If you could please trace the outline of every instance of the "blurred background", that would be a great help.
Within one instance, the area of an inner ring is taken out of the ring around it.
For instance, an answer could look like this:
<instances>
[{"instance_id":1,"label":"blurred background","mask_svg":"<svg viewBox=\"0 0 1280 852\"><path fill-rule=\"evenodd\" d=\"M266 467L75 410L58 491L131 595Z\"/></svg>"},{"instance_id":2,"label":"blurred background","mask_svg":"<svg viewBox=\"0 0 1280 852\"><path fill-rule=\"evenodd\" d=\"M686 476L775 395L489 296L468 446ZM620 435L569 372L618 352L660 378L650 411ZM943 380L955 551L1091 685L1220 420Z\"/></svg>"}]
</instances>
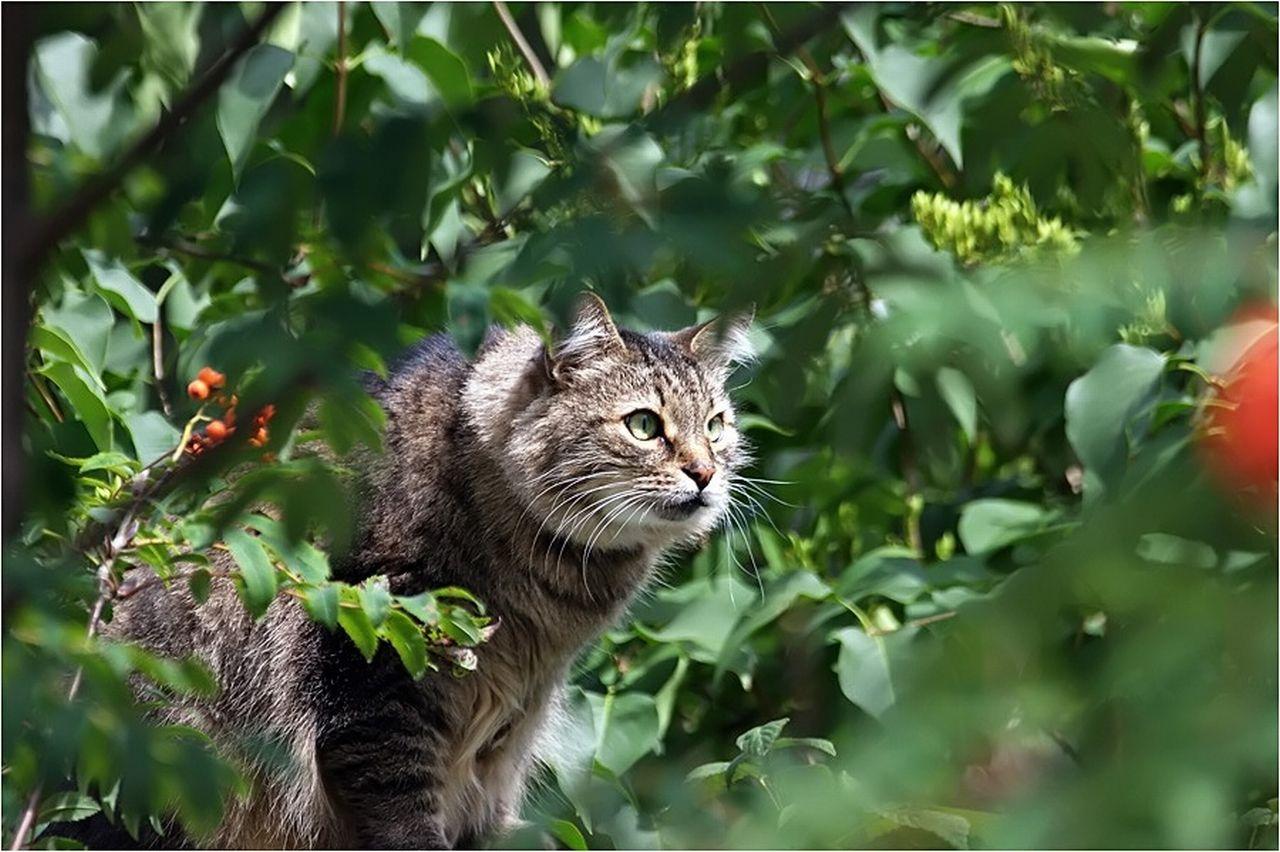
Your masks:
<instances>
[{"instance_id":1,"label":"blurred background","mask_svg":"<svg viewBox=\"0 0 1280 852\"><path fill-rule=\"evenodd\" d=\"M425 335L445 330L470 352L489 324L529 323L551 337L582 289L600 292L622 325L669 330L754 302L759 361L734 377L742 424L759 453L728 529L687 557L574 667L564 747L542 772L510 848L805 847L1271 847L1277 846L1276 344L1277 28L1276 4L349 3L4 4L3 13L4 316L3 823L5 844L65 847L44 829L101 811L130 830L207 829L245 781L194 730L150 724L127 686L141 678L157 700L217 688L203 667L96 641L135 564L207 594L210 547L230 547L247 607L257 612L281 592L370 652L389 642L412 671L465 669L486 625L482 606L455 594L392 600L328 577L350 534L341 474L306 450L378 444L381 413L355 381ZM229 406L260 428L223 438ZM246 511L264 500L280 508L279 524Z\"/></svg>"}]
</instances>

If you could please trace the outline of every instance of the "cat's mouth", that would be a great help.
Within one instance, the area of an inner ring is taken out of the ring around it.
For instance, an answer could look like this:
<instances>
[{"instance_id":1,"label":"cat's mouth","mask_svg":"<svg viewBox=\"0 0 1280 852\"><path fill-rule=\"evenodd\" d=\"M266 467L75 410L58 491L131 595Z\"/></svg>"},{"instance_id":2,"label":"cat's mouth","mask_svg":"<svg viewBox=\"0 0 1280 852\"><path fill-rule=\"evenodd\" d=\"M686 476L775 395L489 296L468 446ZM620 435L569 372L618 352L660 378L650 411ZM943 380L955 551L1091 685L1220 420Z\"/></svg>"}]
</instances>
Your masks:
<instances>
[{"instance_id":1,"label":"cat's mouth","mask_svg":"<svg viewBox=\"0 0 1280 852\"><path fill-rule=\"evenodd\" d=\"M704 494L699 494L680 500L675 500L662 504L659 508L659 514L671 520L686 520L701 510L709 507L709 503Z\"/></svg>"}]
</instances>

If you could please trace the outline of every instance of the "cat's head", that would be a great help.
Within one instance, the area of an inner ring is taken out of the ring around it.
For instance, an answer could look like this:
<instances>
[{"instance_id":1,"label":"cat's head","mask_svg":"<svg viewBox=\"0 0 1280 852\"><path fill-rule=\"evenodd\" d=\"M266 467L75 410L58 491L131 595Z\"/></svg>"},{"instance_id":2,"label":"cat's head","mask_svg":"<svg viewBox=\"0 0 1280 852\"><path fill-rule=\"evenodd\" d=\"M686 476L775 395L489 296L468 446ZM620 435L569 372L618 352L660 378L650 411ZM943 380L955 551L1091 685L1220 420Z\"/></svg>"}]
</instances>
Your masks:
<instances>
[{"instance_id":1,"label":"cat's head","mask_svg":"<svg viewBox=\"0 0 1280 852\"><path fill-rule=\"evenodd\" d=\"M524 376L508 397L509 431L502 437L500 450L508 477L526 501L525 523L581 544L604 549L642 545L658 548L700 540L721 522L730 507L737 472L749 458L725 384L734 364L749 357L747 337L751 314L742 314L672 332L640 333L618 328L599 298L586 296L570 329L552 346L537 345L535 355L524 365Z\"/></svg>"}]
</instances>

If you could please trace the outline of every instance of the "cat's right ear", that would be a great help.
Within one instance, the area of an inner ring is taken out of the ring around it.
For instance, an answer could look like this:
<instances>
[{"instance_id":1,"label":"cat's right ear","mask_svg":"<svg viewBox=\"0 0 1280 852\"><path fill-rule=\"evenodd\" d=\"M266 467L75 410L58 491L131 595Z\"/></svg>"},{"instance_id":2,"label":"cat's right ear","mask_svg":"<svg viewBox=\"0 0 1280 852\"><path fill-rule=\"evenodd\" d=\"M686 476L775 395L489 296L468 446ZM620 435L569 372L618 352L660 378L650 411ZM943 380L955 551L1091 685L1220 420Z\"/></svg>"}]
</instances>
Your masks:
<instances>
[{"instance_id":1,"label":"cat's right ear","mask_svg":"<svg viewBox=\"0 0 1280 852\"><path fill-rule=\"evenodd\" d=\"M609 356L615 356L625 352L625 345L604 302L595 294L588 292L580 299L573 323L565 335L551 347L543 347L543 364L547 377L558 384L568 379L576 372L600 363Z\"/></svg>"}]
</instances>

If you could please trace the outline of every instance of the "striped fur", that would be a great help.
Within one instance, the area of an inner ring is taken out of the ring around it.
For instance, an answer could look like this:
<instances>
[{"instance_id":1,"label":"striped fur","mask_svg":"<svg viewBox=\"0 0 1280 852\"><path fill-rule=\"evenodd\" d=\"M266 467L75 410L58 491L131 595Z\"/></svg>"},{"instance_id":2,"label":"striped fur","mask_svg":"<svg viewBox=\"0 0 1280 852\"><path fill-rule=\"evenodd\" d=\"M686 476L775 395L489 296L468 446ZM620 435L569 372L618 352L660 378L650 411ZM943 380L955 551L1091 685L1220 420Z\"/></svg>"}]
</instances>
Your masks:
<instances>
[{"instance_id":1,"label":"striped fur","mask_svg":"<svg viewBox=\"0 0 1280 852\"><path fill-rule=\"evenodd\" d=\"M484 599L501 624L490 642L478 650L479 670L465 677L433 672L415 683L386 646L367 664L347 638L311 623L295 600L282 595L258 623L246 616L229 581L217 581L209 600L197 606L185 588L154 585L119 606L108 632L175 656L195 653L212 667L222 687L215 700L168 705L162 716L206 730L252 779L251 793L233 803L215 836L200 841L223 847L443 847L474 844L516 820L526 777L547 734L568 669L576 654L622 613L667 549L700 543L728 511L730 479L746 457L723 386L730 349L740 348L746 322L730 323L730 333L711 337L701 329L643 335L617 329L600 303L588 299L566 338L549 352L529 328L492 333L475 362L467 363L446 339L433 337L416 348L386 380L370 387L388 413L385 453L354 458L360 477L353 490L359 533L350 554L334 564L337 577L353 582L384 574L396 593L409 594L446 585L464 586ZM642 442L629 433L622 419L640 407L662 417L664 437ZM698 489L681 469L697 461L717 466L698 506ZM706 423L721 412L727 426L718 440L710 440Z\"/></svg>"}]
</instances>

